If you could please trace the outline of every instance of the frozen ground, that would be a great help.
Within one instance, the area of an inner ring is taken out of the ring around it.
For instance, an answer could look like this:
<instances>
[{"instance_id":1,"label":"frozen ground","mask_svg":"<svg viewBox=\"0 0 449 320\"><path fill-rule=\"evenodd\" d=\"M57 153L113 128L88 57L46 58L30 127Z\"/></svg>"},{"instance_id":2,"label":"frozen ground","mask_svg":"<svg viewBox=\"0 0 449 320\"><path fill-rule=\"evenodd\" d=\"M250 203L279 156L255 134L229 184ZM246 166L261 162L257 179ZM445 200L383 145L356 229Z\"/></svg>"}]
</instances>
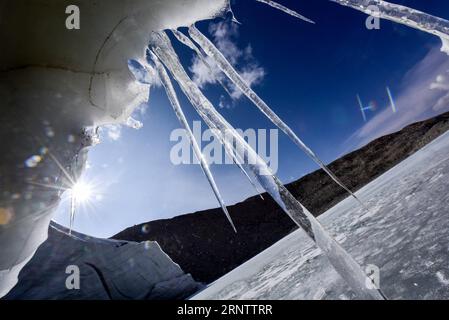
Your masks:
<instances>
[{"instance_id":1,"label":"frozen ground","mask_svg":"<svg viewBox=\"0 0 449 320\"><path fill-rule=\"evenodd\" d=\"M380 284L383 291L389 299L449 299L449 211L447 207L449 200L449 132L448 132L356 193L368 206L371 212L364 211L353 199L348 198L329 210L319 218L321 222L363 267L372 264L380 267ZM193 299L351 299L356 297L330 265L326 259L302 230L298 230L215 282L203 291L193 297Z\"/></svg>"}]
</instances>

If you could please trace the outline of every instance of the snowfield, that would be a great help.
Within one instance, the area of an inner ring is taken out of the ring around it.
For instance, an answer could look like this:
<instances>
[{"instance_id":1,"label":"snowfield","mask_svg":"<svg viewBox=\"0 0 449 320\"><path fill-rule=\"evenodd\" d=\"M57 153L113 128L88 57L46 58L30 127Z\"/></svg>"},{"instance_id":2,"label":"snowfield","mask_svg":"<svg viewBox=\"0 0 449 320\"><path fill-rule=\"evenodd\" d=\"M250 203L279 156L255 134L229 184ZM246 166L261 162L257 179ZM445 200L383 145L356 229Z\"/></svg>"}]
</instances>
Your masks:
<instances>
[{"instance_id":1,"label":"snowfield","mask_svg":"<svg viewBox=\"0 0 449 320\"><path fill-rule=\"evenodd\" d=\"M346 199L322 215L319 219L324 226L337 240L362 266L375 265L380 269L380 287L389 299L449 299L449 211L447 207L449 200L449 132L422 149L357 192L358 197L368 205L369 212L360 207L352 197ZM297 230L255 257L218 280L191 299L356 299L355 295L333 268L321 252L308 237L303 230Z\"/></svg>"}]
</instances>

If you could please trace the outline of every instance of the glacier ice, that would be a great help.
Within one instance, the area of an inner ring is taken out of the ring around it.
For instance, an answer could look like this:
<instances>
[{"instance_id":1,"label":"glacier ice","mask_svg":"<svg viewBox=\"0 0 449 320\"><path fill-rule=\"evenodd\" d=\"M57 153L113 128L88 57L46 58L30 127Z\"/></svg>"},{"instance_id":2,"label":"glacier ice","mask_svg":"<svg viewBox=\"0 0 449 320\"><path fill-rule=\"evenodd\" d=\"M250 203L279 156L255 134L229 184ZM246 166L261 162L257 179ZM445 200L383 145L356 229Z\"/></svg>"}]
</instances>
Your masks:
<instances>
[{"instance_id":1,"label":"glacier ice","mask_svg":"<svg viewBox=\"0 0 449 320\"><path fill-rule=\"evenodd\" d=\"M282 11L290 15L307 22L314 24L315 22L307 18L293 10L290 9L274 1L268 0L255 0L257 1L268 5L272 7Z\"/></svg>"},{"instance_id":2,"label":"glacier ice","mask_svg":"<svg viewBox=\"0 0 449 320\"><path fill-rule=\"evenodd\" d=\"M337 3L363 12L374 17L377 17L393 21L437 36L441 39L442 43L441 51L447 53L449 56L449 21L405 6L396 4L381 0L329 0Z\"/></svg>"},{"instance_id":3,"label":"glacier ice","mask_svg":"<svg viewBox=\"0 0 449 320\"><path fill-rule=\"evenodd\" d=\"M236 228L228 211L208 165L203 155L185 116L173 86L165 68L154 54L150 52L153 61L162 83L165 89L170 102L179 121L184 128L188 137L195 154L200 163L202 169L207 178L212 189L222 209L235 232L237 232Z\"/></svg>"},{"instance_id":4,"label":"glacier ice","mask_svg":"<svg viewBox=\"0 0 449 320\"><path fill-rule=\"evenodd\" d=\"M380 290L371 290L366 287L367 276L358 264L323 228L311 213L296 200L275 175L271 173L267 165L236 131L216 110L211 103L186 73L167 35L163 32L153 32L151 36L150 47L156 55L165 65L179 85L197 112L210 128L231 136L236 144L236 149L233 144L228 146L235 150L245 160L251 158L256 159L255 163L249 162L245 164L254 174L263 188L267 191L290 218L309 235L326 256L335 269L347 282L360 298L367 299L385 299ZM230 140L224 139L225 144L230 144Z\"/></svg>"},{"instance_id":5,"label":"glacier ice","mask_svg":"<svg viewBox=\"0 0 449 320\"><path fill-rule=\"evenodd\" d=\"M279 128L299 147L325 171L336 183L344 189L363 206L363 204L347 186L330 170L327 167L318 157L293 131L281 118L257 95L234 68L231 64L215 46L212 42L208 39L193 25L189 29L189 33L193 39L197 42L207 55L213 59L217 65L227 76L235 86L241 90L256 106L267 118Z\"/></svg>"}]
</instances>

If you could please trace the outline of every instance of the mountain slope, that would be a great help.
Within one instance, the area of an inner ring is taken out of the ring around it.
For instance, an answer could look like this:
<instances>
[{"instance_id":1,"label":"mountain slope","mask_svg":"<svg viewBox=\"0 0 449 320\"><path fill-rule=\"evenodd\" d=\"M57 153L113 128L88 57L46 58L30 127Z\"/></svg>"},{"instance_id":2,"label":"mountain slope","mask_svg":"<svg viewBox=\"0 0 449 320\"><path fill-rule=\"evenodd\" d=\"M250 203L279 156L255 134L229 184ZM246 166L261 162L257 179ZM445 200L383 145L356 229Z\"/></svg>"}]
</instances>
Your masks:
<instances>
[{"instance_id":1,"label":"mountain slope","mask_svg":"<svg viewBox=\"0 0 449 320\"><path fill-rule=\"evenodd\" d=\"M264 202L257 195L228 208L238 230L237 235L233 232L220 209L212 209L164 220L159 220L131 227L117 234L112 238L135 241L143 241L148 240L157 241L164 251L186 272L191 274L196 280L208 283L218 278L251 258L296 229L290 219L285 215L268 195L264 194ZM379 138L360 149L346 155L328 165L354 192L414 153L449 129L449 112L434 118L410 125L398 132ZM345 198L347 194L333 183L329 177L320 169L286 186L314 215L319 215Z\"/></svg>"}]
</instances>

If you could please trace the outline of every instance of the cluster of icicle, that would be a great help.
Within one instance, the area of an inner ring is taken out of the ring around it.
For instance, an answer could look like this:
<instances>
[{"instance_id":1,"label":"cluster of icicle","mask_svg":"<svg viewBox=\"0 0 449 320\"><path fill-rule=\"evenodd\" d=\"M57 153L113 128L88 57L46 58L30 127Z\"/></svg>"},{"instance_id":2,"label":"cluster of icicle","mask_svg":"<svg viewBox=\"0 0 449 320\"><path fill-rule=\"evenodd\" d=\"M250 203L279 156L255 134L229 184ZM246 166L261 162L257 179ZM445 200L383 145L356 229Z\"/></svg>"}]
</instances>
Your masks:
<instances>
[{"instance_id":1,"label":"cluster of icicle","mask_svg":"<svg viewBox=\"0 0 449 320\"><path fill-rule=\"evenodd\" d=\"M227 218L236 232L236 228L228 212L209 168L187 121L169 75L171 75L200 116L223 145L227 154L231 157L256 189L256 184L250 177L250 173L294 222L306 232L327 257L335 269L362 299L386 299L380 289L374 289L366 284L371 282L359 264L337 243L310 212L298 201L291 194L271 171L265 162L221 115L187 74L176 53L167 34L163 32L152 32L150 44L147 54L147 69L149 73L158 74L172 106L181 124L185 128L193 150ZM317 156L268 105L265 101L259 97L212 42L193 25L188 28L188 35L176 30L170 30L177 40L191 49L207 67L211 68L206 57L210 59L237 88L273 123L280 129L300 148L324 170L337 184L343 188L362 205L358 198L331 172ZM449 37L448 21L405 7L378 0L330 0L382 18L395 21L440 36L444 44ZM257 0L307 22L314 23L313 21L273 1L267 0ZM376 5L379 10L374 12L369 6ZM223 82L218 82L227 90Z\"/></svg>"},{"instance_id":2,"label":"cluster of icicle","mask_svg":"<svg viewBox=\"0 0 449 320\"><path fill-rule=\"evenodd\" d=\"M337 3L363 12L371 16L389 20L438 36L442 42L442 48L441 50L449 55L449 21L408 7L391 3L381 0L329 0Z\"/></svg>"}]
</instances>

